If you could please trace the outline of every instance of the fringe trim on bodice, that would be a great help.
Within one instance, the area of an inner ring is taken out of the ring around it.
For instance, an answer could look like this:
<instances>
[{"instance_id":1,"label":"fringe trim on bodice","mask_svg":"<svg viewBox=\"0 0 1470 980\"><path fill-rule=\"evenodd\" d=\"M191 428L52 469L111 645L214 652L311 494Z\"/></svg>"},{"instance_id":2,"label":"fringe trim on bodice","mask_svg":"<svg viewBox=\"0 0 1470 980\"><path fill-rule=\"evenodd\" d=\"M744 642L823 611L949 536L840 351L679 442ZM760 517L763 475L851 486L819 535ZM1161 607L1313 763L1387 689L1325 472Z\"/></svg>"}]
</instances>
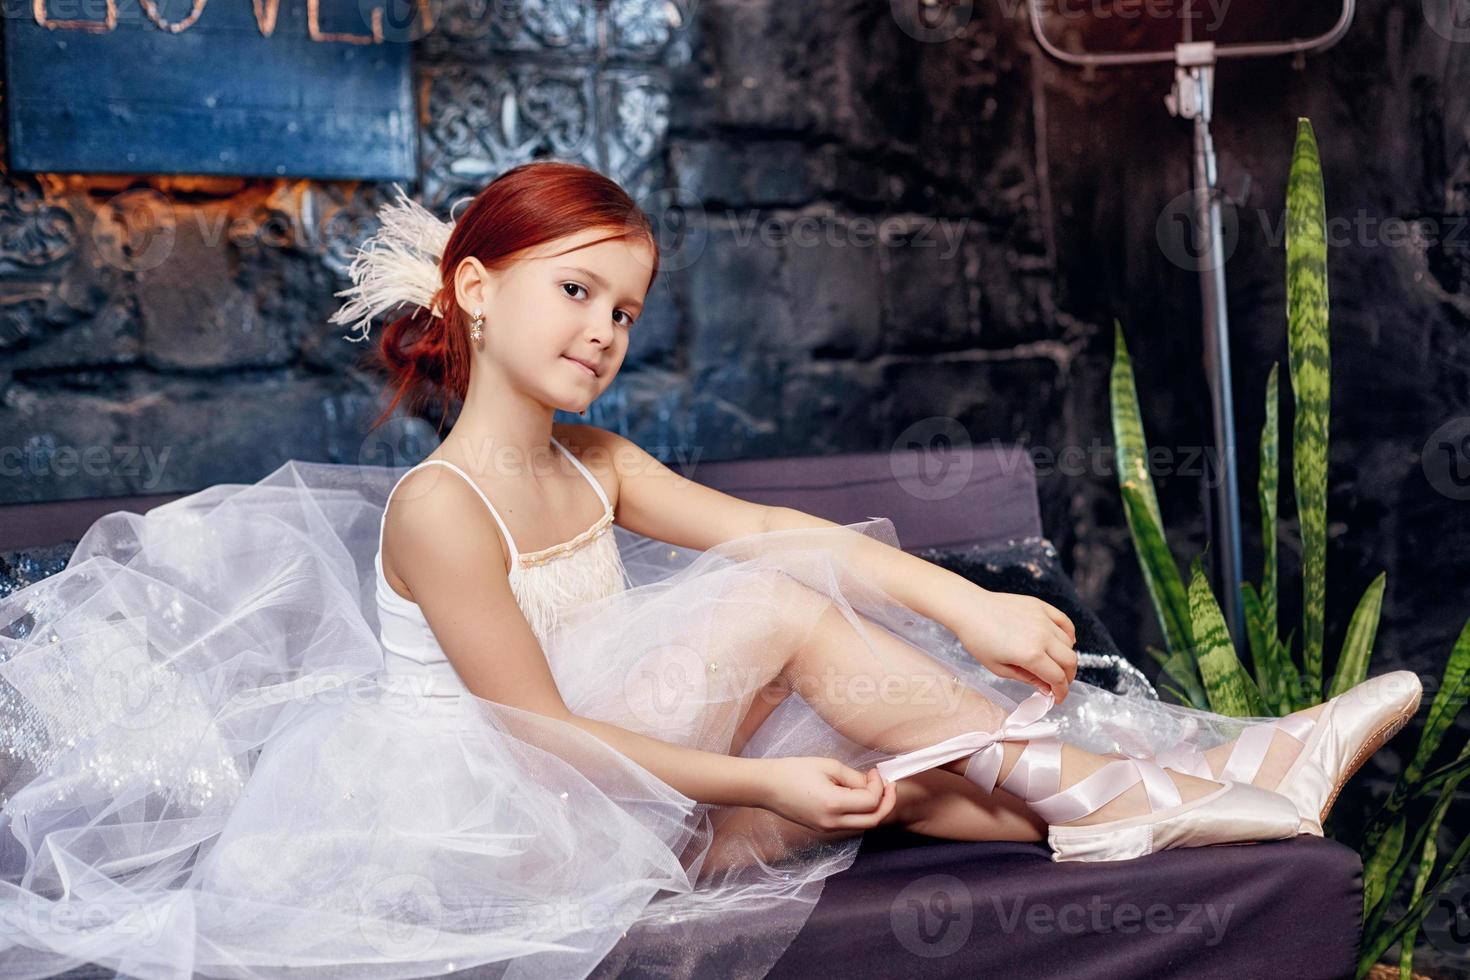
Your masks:
<instances>
[{"instance_id":1,"label":"fringe trim on bodice","mask_svg":"<svg viewBox=\"0 0 1470 980\"><path fill-rule=\"evenodd\" d=\"M622 591L626 585L626 575L612 530L609 513L599 527L589 529L584 539L565 543L572 546L540 562L533 559L563 546L519 556L519 565L510 577L510 586L530 626L544 647L551 632L559 622L563 610Z\"/></svg>"}]
</instances>

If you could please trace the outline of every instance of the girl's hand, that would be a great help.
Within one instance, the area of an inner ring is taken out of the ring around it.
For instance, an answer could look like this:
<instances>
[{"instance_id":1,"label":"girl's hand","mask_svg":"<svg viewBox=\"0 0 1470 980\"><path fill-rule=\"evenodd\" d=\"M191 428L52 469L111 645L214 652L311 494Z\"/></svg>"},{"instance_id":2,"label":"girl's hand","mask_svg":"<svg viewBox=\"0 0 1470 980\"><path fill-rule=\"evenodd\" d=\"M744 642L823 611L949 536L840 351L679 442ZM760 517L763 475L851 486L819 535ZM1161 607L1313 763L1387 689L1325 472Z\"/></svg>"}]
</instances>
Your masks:
<instances>
[{"instance_id":1,"label":"girl's hand","mask_svg":"<svg viewBox=\"0 0 1470 980\"><path fill-rule=\"evenodd\" d=\"M768 774L765 808L816 831L850 829L865 830L876 826L889 816L896 803L896 788L893 782L885 783L875 767L864 774L834 759L821 757L786 757L762 760Z\"/></svg>"},{"instance_id":2,"label":"girl's hand","mask_svg":"<svg viewBox=\"0 0 1470 980\"><path fill-rule=\"evenodd\" d=\"M1077 663L1075 626L1067 616L1054 606L1029 595L980 590L976 595L968 595L955 614L946 619L945 624L953 631L972 657L998 676L1023 681L1044 692L1051 692L1057 704L1063 701L1076 674Z\"/></svg>"}]
</instances>

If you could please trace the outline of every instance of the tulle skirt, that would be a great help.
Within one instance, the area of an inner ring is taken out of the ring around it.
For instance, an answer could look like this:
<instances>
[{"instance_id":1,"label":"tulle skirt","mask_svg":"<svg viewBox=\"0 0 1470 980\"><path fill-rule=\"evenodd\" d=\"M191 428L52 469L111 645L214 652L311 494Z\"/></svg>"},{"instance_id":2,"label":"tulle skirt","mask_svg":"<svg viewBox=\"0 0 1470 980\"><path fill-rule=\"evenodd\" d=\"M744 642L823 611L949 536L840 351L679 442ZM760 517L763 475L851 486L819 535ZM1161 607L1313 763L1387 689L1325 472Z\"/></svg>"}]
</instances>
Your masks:
<instances>
[{"instance_id":1,"label":"tulle skirt","mask_svg":"<svg viewBox=\"0 0 1470 980\"><path fill-rule=\"evenodd\" d=\"M768 971L804 923L827 877L851 866L859 835L783 852L753 833L734 847L745 859L715 868L705 860L728 808L694 801L580 727L470 696L430 697L408 676L387 670L378 637L374 559L385 496L403 470L290 461L256 484L219 484L139 515L115 511L90 527L64 570L0 601L0 975L40 977L91 962L137 977L413 977L479 967L478 977L610 977L633 956L670 976L688 975L715 950L724 973L754 977ZM570 610L543 645L563 699L573 712L696 749L729 754L740 722L769 678L755 653L780 632L786 642L835 608L854 628L854 655L882 659L881 631L920 651L937 676L956 677L1008 711L1031 690L980 667L947 627L894 601L852 556L857 535L899 546L891 521L875 518L852 526L753 534L700 553L615 528L629 588ZM1202 749L1235 736L1246 721L1108 693L1080 682L1054 711L1064 739L1096 751L1148 755L1186 742ZM862 770L888 756L844 736L843 707L817 709L797 692L780 703L739 752L747 757L828 756Z\"/></svg>"}]
</instances>

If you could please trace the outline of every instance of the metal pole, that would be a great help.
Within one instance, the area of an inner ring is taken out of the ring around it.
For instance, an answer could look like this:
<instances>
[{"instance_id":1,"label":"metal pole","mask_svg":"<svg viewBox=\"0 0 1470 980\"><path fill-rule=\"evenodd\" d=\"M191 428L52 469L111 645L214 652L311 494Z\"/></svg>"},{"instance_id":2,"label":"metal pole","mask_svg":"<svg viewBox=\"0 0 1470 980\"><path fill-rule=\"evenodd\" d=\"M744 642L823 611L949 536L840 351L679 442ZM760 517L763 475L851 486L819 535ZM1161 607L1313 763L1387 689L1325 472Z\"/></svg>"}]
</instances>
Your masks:
<instances>
[{"instance_id":1,"label":"metal pole","mask_svg":"<svg viewBox=\"0 0 1470 980\"><path fill-rule=\"evenodd\" d=\"M1225 305L1224 262L1215 156L1209 128L1215 63L1221 59L1294 55L1299 65L1304 55L1329 49L1345 35L1354 17L1356 0L1341 0L1340 16L1328 31L1313 37L1276 42L1219 44L1192 41L1189 20L1184 21L1185 40L1170 51L1077 52L1061 49L1046 36L1043 0L1027 0L1028 19L1039 48L1058 61L1084 68L1089 73L1097 68L1174 62L1175 88L1167 102L1172 113L1194 119L1194 255L1208 255L1206 268L1201 270L1206 372L1211 383L1216 447L1220 458L1214 510L1222 527L1211 537L1221 543L1213 563L1227 625L1238 645L1244 637L1240 584L1242 568L1227 314Z\"/></svg>"},{"instance_id":2,"label":"metal pole","mask_svg":"<svg viewBox=\"0 0 1470 980\"><path fill-rule=\"evenodd\" d=\"M1214 561L1225 619L1237 644L1245 640L1240 583L1242 566L1240 516L1228 322L1217 166L1210 130L1214 64L1210 63L1180 69L1179 83L1194 86L1194 232L1196 241L1194 254L1206 256L1200 272L1206 373L1212 396L1215 447L1218 454L1218 481L1214 487L1215 548Z\"/></svg>"}]
</instances>

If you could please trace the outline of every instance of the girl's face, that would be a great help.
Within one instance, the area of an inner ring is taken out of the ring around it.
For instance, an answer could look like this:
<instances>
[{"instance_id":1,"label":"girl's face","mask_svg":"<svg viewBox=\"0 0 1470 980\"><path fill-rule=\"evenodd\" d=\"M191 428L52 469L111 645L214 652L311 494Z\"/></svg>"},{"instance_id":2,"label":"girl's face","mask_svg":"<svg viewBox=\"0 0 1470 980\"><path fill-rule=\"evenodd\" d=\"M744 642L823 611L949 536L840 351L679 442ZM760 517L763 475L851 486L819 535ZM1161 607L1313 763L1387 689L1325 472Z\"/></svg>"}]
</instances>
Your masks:
<instances>
[{"instance_id":1,"label":"girl's face","mask_svg":"<svg viewBox=\"0 0 1470 980\"><path fill-rule=\"evenodd\" d=\"M503 272L487 271L483 283L460 289L466 310L483 309L485 316L483 350L517 386L548 406L574 412L583 410L611 384L624 359L635 322L641 315L653 260L652 244L642 237L597 241L614 232L610 229L591 229L547 243L522 257ZM483 270L476 259L466 259L464 264Z\"/></svg>"}]
</instances>

